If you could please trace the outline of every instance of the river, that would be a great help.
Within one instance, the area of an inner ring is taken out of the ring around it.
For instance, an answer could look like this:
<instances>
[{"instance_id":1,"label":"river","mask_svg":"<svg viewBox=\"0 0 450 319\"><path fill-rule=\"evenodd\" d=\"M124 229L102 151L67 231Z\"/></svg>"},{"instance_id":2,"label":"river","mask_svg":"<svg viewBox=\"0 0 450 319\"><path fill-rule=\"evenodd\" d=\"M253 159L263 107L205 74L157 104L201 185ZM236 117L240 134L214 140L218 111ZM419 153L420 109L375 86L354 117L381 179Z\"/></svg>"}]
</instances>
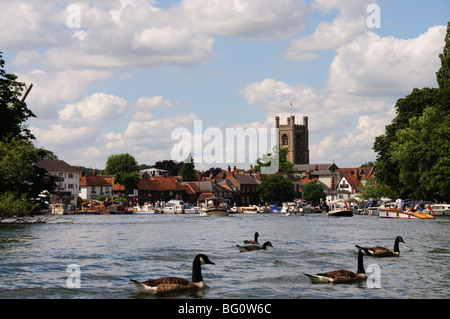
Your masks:
<instances>
[{"instance_id":1,"label":"river","mask_svg":"<svg viewBox=\"0 0 450 319\"><path fill-rule=\"evenodd\" d=\"M0 225L0 298L41 299L112 299L155 298L149 295L137 294L130 279L143 280L168 275L190 278L193 257L198 253L205 253L216 265L202 265L203 278L208 287L199 294L176 295L165 298L241 299L280 299L329 298L368 299L419 298L448 299L450 295L450 218L442 217L435 220L406 220L382 219L374 216L328 217L323 213L301 216L287 216L279 214L239 214L215 218L187 215L95 215L63 216L50 223L23 225ZM312 284L303 273L314 273L345 268L356 272L357 252L355 244L366 246L381 245L393 249L395 237L401 235L406 243L400 243L400 257L384 258L364 257L364 267L379 270L370 274L378 276L368 283L346 285ZM264 251L241 253L235 245L252 238L256 230L260 235L259 242L270 241L273 246Z\"/></svg>"}]
</instances>

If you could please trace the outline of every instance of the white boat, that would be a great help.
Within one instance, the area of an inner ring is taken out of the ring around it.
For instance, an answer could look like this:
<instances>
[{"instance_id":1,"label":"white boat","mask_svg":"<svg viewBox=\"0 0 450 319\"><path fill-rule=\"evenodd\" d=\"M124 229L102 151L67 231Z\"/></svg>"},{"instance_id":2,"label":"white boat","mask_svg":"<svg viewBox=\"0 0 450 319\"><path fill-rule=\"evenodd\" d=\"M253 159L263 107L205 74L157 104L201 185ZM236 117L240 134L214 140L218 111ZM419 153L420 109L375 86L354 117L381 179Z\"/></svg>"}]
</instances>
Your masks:
<instances>
[{"instance_id":1,"label":"white boat","mask_svg":"<svg viewBox=\"0 0 450 319\"><path fill-rule=\"evenodd\" d=\"M336 200L338 201L333 201L329 203L330 210L327 214L332 217L349 217L353 216L353 211L349 208L347 203L343 200Z\"/></svg>"},{"instance_id":2,"label":"white boat","mask_svg":"<svg viewBox=\"0 0 450 319\"><path fill-rule=\"evenodd\" d=\"M312 213L312 209L304 204L300 203L300 205L297 203L290 202L288 203L284 203L280 212L285 214L288 216L296 216L294 215L303 216L301 215Z\"/></svg>"},{"instance_id":3,"label":"white boat","mask_svg":"<svg viewBox=\"0 0 450 319\"><path fill-rule=\"evenodd\" d=\"M409 212L394 208L380 208L378 213L378 217L383 218L407 219L435 219L435 217L432 213L430 214L424 211L420 212L419 211L413 212L414 211Z\"/></svg>"},{"instance_id":4,"label":"white boat","mask_svg":"<svg viewBox=\"0 0 450 319\"><path fill-rule=\"evenodd\" d=\"M152 204L145 204L143 205L135 205L132 209L132 213L135 214L157 214L159 213Z\"/></svg>"},{"instance_id":5,"label":"white boat","mask_svg":"<svg viewBox=\"0 0 450 319\"><path fill-rule=\"evenodd\" d=\"M50 209L49 213L52 215L62 215L66 213L65 205L61 203L53 203L51 204L50 205Z\"/></svg>"},{"instance_id":6,"label":"white boat","mask_svg":"<svg viewBox=\"0 0 450 319\"><path fill-rule=\"evenodd\" d=\"M186 204L184 209L184 213L187 214L199 214L201 208L197 206L193 206L189 204Z\"/></svg>"},{"instance_id":7,"label":"white boat","mask_svg":"<svg viewBox=\"0 0 450 319\"><path fill-rule=\"evenodd\" d=\"M228 216L229 214L228 210L229 210L228 206L225 201L221 198L217 197L209 197L205 199L205 205L202 209L199 216L216 217Z\"/></svg>"},{"instance_id":8,"label":"white boat","mask_svg":"<svg viewBox=\"0 0 450 319\"><path fill-rule=\"evenodd\" d=\"M185 203L181 200L175 199L171 199L173 200L169 200L166 204L164 208L163 206L162 212L165 214L184 214L185 207Z\"/></svg>"},{"instance_id":9,"label":"white boat","mask_svg":"<svg viewBox=\"0 0 450 319\"><path fill-rule=\"evenodd\" d=\"M244 206L240 208L242 209L240 209L242 213L253 214L259 213L259 210L257 206L253 205L254 206Z\"/></svg>"},{"instance_id":10,"label":"white boat","mask_svg":"<svg viewBox=\"0 0 450 319\"><path fill-rule=\"evenodd\" d=\"M430 206L436 217L437 216L450 216L450 204L434 204Z\"/></svg>"}]
</instances>

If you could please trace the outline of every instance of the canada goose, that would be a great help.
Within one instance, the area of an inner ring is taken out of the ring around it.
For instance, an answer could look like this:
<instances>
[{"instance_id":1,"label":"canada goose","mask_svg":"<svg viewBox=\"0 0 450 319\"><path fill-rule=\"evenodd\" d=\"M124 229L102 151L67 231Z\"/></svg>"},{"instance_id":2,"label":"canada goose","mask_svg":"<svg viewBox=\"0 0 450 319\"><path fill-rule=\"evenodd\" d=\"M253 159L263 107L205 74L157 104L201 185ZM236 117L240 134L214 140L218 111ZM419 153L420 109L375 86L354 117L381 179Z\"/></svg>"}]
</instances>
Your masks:
<instances>
[{"instance_id":1,"label":"canada goose","mask_svg":"<svg viewBox=\"0 0 450 319\"><path fill-rule=\"evenodd\" d=\"M245 246L236 245L239 249L240 252L254 251L257 250L264 250L268 249L265 247L269 246L273 247L270 241L266 241L262 246L255 245L251 245Z\"/></svg>"},{"instance_id":2,"label":"canada goose","mask_svg":"<svg viewBox=\"0 0 450 319\"><path fill-rule=\"evenodd\" d=\"M377 246L369 248L366 247L364 253L370 256L379 257L398 257L400 254L399 246L399 242L405 243L402 237L398 236L395 240L394 246L394 250L391 250L387 248L379 246ZM363 248L358 245L354 245L358 248L360 249Z\"/></svg>"},{"instance_id":3,"label":"canada goose","mask_svg":"<svg viewBox=\"0 0 450 319\"><path fill-rule=\"evenodd\" d=\"M259 244L258 240L259 234L258 232L255 232L254 236L254 240L244 240L244 244Z\"/></svg>"},{"instance_id":4,"label":"canada goose","mask_svg":"<svg viewBox=\"0 0 450 319\"><path fill-rule=\"evenodd\" d=\"M185 290L189 290L200 289L204 287L204 284L201 271L201 264L213 264L206 255L202 254L198 254L193 260L192 273L192 281L183 278L177 277L162 277L155 279L151 279L143 282L139 282L133 279L130 279L135 285L138 293L145 293L160 294L176 292Z\"/></svg>"},{"instance_id":5,"label":"canada goose","mask_svg":"<svg viewBox=\"0 0 450 319\"><path fill-rule=\"evenodd\" d=\"M358 259L357 272L355 273L351 271L347 270L338 270L315 274L314 275L304 274L309 277L312 283L325 283L342 284L358 282L366 279L366 276L363 264L363 254L361 248L358 252Z\"/></svg>"}]
</instances>

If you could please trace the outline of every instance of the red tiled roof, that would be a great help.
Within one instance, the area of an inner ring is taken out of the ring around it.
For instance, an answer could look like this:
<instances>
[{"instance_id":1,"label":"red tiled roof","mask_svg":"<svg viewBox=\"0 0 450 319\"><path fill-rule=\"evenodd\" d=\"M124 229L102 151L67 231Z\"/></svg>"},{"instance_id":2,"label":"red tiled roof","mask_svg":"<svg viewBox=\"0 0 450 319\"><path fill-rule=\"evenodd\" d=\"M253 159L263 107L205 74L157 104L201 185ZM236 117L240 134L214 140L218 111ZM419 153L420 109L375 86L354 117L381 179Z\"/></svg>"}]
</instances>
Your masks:
<instances>
[{"instance_id":1,"label":"red tiled roof","mask_svg":"<svg viewBox=\"0 0 450 319\"><path fill-rule=\"evenodd\" d=\"M82 176L80 179L80 186L100 186L111 187L111 183L106 180L101 176Z\"/></svg>"}]
</instances>

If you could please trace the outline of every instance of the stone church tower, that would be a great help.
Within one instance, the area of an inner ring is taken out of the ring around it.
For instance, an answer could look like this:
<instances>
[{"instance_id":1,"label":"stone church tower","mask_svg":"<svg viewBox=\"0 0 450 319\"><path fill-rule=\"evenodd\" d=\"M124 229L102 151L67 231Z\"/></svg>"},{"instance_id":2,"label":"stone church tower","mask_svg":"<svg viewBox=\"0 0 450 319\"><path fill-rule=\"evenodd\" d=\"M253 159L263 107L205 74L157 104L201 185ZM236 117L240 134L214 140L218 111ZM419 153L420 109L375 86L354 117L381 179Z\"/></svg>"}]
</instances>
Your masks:
<instances>
[{"instance_id":1,"label":"stone church tower","mask_svg":"<svg viewBox=\"0 0 450 319\"><path fill-rule=\"evenodd\" d=\"M287 161L288 161L294 164L309 164L309 138L308 121L308 117L304 116L302 125L295 124L295 116L291 115L291 116L287 118L287 125L280 125L278 116L275 117L275 128L279 129L279 144L280 148L286 148L289 150L287 156Z\"/></svg>"}]
</instances>

